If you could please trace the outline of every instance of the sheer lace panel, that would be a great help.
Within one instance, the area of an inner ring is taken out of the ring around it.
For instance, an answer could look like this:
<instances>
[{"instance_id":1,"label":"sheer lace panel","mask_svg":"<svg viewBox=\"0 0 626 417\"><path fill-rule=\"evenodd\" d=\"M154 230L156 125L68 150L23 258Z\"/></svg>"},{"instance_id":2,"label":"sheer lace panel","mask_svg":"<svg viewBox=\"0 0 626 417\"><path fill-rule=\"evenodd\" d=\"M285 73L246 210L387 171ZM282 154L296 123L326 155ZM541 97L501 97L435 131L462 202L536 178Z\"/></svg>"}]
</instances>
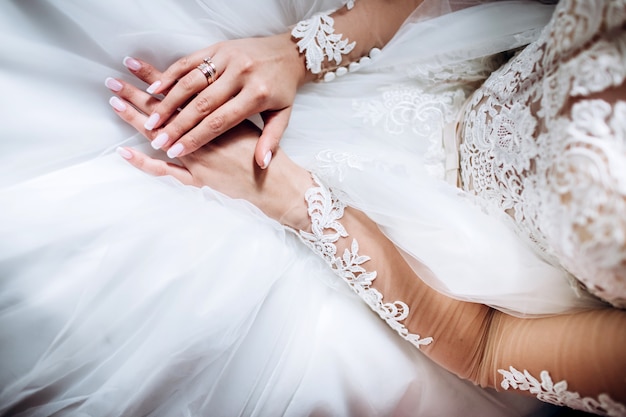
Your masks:
<instances>
[{"instance_id":1,"label":"sheer lace panel","mask_svg":"<svg viewBox=\"0 0 626 417\"><path fill-rule=\"evenodd\" d=\"M299 230L298 235L305 244L324 259L336 274L342 278L356 294L394 330L402 337L418 348L430 344L433 340L431 336L423 338L419 335L410 333L402 322L409 314L409 308L403 301L383 302L383 295L377 290L370 286L376 277L376 271L367 271L363 265L371 258L358 254L359 246L357 240L353 239L349 248L345 249L342 256L336 257L337 251L336 242L349 236L346 230L339 220L343 217L345 205L330 189L321 184L317 177L313 175L313 180L317 184L306 191L305 198L311 223L311 232Z\"/></svg>"},{"instance_id":2,"label":"sheer lace panel","mask_svg":"<svg viewBox=\"0 0 626 417\"><path fill-rule=\"evenodd\" d=\"M460 151L463 188L477 195L487 208L508 213L522 236L530 238L551 262L562 266L574 275L593 293L617 306L626 307L626 170L626 92L623 84L626 74L626 1L609 1L561 0L551 21L537 41L526 48L491 76L473 96L464 117Z\"/></svg>"}]
</instances>

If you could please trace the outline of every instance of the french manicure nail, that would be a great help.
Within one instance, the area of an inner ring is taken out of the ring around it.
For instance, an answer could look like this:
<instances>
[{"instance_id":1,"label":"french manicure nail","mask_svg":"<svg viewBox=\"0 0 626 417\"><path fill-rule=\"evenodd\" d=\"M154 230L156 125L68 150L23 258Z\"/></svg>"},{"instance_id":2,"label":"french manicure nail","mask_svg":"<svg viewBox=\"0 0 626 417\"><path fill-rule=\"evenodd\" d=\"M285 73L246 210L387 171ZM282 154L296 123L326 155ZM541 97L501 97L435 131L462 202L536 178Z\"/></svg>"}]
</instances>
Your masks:
<instances>
[{"instance_id":1,"label":"french manicure nail","mask_svg":"<svg viewBox=\"0 0 626 417\"><path fill-rule=\"evenodd\" d=\"M161 81L156 81L150 85L146 90L149 94L153 94L161 85L162 84Z\"/></svg>"},{"instance_id":2,"label":"french manicure nail","mask_svg":"<svg viewBox=\"0 0 626 417\"><path fill-rule=\"evenodd\" d=\"M115 92L119 92L122 88L123 87L121 83L117 80L113 78L109 77L105 79L105 86L111 90Z\"/></svg>"},{"instance_id":3,"label":"french manicure nail","mask_svg":"<svg viewBox=\"0 0 626 417\"><path fill-rule=\"evenodd\" d=\"M116 152L125 159L128 160L132 158L132 154L130 151L126 149L121 147L117 147Z\"/></svg>"},{"instance_id":4,"label":"french manicure nail","mask_svg":"<svg viewBox=\"0 0 626 417\"><path fill-rule=\"evenodd\" d=\"M137 60L131 57L127 56L123 59L123 64L129 69L133 71L137 71L141 69L141 63Z\"/></svg>"},{"instance_id":5,"label":"french manicure nail","mask_svg":"<svg viewBox=\"0 0 626 417\"><path fill-rule=\"evenodd\" d=\"M167 133L163 132L160 132L151 143L151 146L156 150L161 149L161 148L169 139L169 137Z\"/></svg>"},{"instance_id":6,"label":"french manicure nail","mask_svg":"<svg viewBox=\"0 0 626 417\"><path fill-rule=\"evenodd\" d=\"M157 113L152 113L145 123L143 127L147 130L151 130L154 129L160 118L160 115Z\"/></svg>"},{"instance_id":7,"label":"french manicure nail","mask_svg":"<svg viewBox=\"0 0 626 417\"><path fill-rule=\"evenodd\" d=\"M273 156L271 151L268 151L265 156L263 162L263 166L262 168L264 169L268 167L270 162L271 162L272 156Z\"/></svg>"},{"instance_id":8,"label":"french manicure nail","mask_svg":"<svg viewBox=\"0 0 626 417\"><path fill-rule=\"evenodd\" d=\"M175 158L182 153L183 149L183 145L179 143L175 143L167 152L167 156L172 159Z\"/></svg>"},{"instance_id":9,"label":"french manicure nail","mask_svg":"<svg viewBox=\"0 0 626 417\"><path fill-rule=\"evenodd\" d=\"M110 98L109 102L112 107L116 110L122 112L120 111L124 111L126 108L126 104L116 96L114 96Z\"/></svg>"}]
</instances>

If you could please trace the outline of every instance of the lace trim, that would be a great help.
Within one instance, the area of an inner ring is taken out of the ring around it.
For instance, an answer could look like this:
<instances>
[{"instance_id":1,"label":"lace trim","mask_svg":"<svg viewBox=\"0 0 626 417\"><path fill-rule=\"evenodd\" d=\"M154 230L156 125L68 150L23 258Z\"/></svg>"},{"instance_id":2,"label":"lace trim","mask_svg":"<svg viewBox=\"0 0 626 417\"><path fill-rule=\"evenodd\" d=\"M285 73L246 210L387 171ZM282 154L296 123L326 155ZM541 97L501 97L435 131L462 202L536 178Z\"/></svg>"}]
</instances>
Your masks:
<instances>
[{"instance_id":1,"label":"lace trim","mask_svg":"<svg viewBox=\"0 0 626 417\"><path fill-rule=\"evenodd\" d=\"M319 74L321 79L328 82L349 72L354 72L371 63L381 52L380 48L373 47L367 56L362 57L357 61L341 67L342 55L347 55L354 49L356 42L349 43L348 39L342 39L343 34L334 34L334 19L326 13L319 13L309 19L298 22L290 34L298 40L297 44L300 53L305 53L306 68L314 74ZM335 63L335 68L322 68L325 59ZM350 0L344 3L349 11L354 7L355 0Z\"/></svg>"},{"instance_id":2,"label":"lace trim","mask_svg":"<svg viewBox=\"0 0 626 417\"><path fill-rule=\"evenodd\" d=\"M609 395L605 394L600 394L597 399L589 397L581 397L579 393L573 392L567 390L567 382L564 380L554 384L547 370L540 373L541 382L532 376L527 370L521 372L511 366L508 371L500 369L498 371L504 378L500 385L506 390L511 388L523 391L528 391L536 396L539 400L560 406L564 406L597 414L614 417L626 416L626 406L611 399Z\"/></svg>"},{"instance_id":3,"label":"lace trim","mask_svg":"<svg viewBox=\"0 0 626 417\"><path fill-rule=\"evenodd\" d=\"M343 55L349 54L355 46L356 42L348 43L349 39L342 39L343 35L334 33L334 20L330 15L323 13L315 15L308 19L298 22L290 34L295 38L300 40L297 43L300 53L305 53L306 64L306 68L314 74L320 74L322 71L322 64L324 60L334 61L336 65L340 65Z\"/></svg>"},{"instance_id":4,"label":"lace trim","mask_svg":"<svg viewBox=\"0 0 626 417\"><path fill-rule=\"evenodd\" d=\"M345 250L341 257L337 257L337 248L335 244L340 238L349 236L343 225L339 221L343 216L346 205L334 195L333 191L322 185L316 176L311 175L316 185L308 189L305 196L308 208L308 214L311 220L311 232L299 230L298 235L305 244L324 259L336 274L345 280L352 290L395 331L402 337L419 349L421 345L427 345L434 341L432 337L421 338L418 334L411 334L401 321L409 315L409 307L403 301L397 301L390 303L383 303L383 294L370 286L377 275L376 271L369 272L362 266L370 257L358 254L359 248L357 240L353 239L350 248Z\"/></svg>"}]
</instances>

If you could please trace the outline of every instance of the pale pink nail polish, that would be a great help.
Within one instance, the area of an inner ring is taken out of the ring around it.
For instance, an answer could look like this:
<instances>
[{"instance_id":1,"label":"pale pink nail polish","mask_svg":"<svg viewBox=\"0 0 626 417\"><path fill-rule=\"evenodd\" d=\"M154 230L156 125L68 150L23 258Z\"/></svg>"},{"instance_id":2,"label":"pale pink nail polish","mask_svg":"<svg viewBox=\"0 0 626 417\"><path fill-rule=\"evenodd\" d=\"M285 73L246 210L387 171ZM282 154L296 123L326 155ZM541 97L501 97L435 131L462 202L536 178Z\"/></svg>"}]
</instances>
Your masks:
<instances>
[{"instance_id":1,"label":"pale pink nail polish","mask_svg":"<svg viewBox=\"0 0 626 417\"><path fill-rule=\"evenodd\" d=\"M120 147L119 146L116 150L118 154L124 158L124 159L128 160L132 158L132 153L128 150L124 148Z\"/></svg>"},{"instance_id":2,"label":"pale pink nail polish","mask_svg":"<svg viewBox=\"0 0 626 417\"><path fill-rule=\"evenodd\" d=\"M147 120L144 125L145 130L150 130L154 129L160 118L160 116L158 113L154 113L150 115L150 116Z\"/></svg>"},{"instance_id":3,"label":"pale pink nail polish","mask_svg":"<svg viewBox=\"0 0 626 417\"><path fill-rule=\"evenodd\" d=\"M272 156L273 156L271 151L268 151L264 157L262 169L264 169L268 167L270 162L271 162Z\"/></svg>"},{"instance_id":4,"label":"pale pink nail polish","mask_svg":"<svg viewBox=\"0 0 626 417\"><path fill-rule=\"evenodd\" d=\"M129 69L133 71L137 71L141 69L141 63L137 60L131 57L128 56L123 59L123 64Z\"/></svg>"},{"instance_id":5,"label":"pale pink nail polish","mask_svg":"<svg viewBox=\"0 0 626 417\"><path fill-rule=\"evenodd\" d=\"M110 77L109 77L105 79L105 86L111 90L115 92L119 92L122 88L123 87L121 83L115 79Z\"/></svg>"},{"instance_id":6,"label":"pale pink nail polish","mask_svg":"<svg viewBox=\"0 0 626 417\"><path fill-rule=\"evenodd\" d=\"M156 150L161 149L161 148L169 139L169 137L167 133L163 132L160 132L151 143L151 146Z\"/></svg>"},{"instance_id":7,"label":"pale pink nail polish","mask_svg":"<svg viewBox=\"0 0 626 417\"><path fill-rule=\"evenodd\" d=\"M150 85L146 90L149 94L153 94L161 85L162 84L161 81L156 81Z\"/></svg>"},{"instance_id":8,"label":"pale pink nail polish","mask_svg":"<svg viewBox=\"0 0 626 417\"><path fill-rule=\"evenodd\" d=\"M122 111L126 110L126 104L116 96L114 96L110 98L109 102L112 107L116 110L121 112Z\"/></svg>"},{"instance_id":9,"label":"pale pink nail polish","mask_svg":"<svg viewBox=\"0 0 626 417\"><path fill-rule=\"evenodd\" d=\"M179 143L177 143L171 147L167 152L167 156L170 158L174 158L181 154L183 151L183 145Z\"/></svg>"}]
</instances>

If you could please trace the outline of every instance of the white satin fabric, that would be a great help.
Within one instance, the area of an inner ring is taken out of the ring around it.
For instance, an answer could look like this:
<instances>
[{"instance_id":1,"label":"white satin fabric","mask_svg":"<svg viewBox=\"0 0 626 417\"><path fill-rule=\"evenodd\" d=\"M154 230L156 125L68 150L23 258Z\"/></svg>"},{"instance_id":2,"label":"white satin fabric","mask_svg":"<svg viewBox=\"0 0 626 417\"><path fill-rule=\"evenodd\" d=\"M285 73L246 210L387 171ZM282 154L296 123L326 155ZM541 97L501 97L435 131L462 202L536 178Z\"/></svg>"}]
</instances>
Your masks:
<instances>
[{"instance_id":1,"label":"white satin fabric","mask_svg":"<svg viewBox=\"0 0 626 417\"><path fill-rule=\"evenodd\" d=\"M117 118L107 103L110 93L102 84L107 75L133 80L120 63L125 55L137 56L164 68L176 58L222 39L276 33L315 11L337 7L331 2L231 1L227 2L107 1L20 1L4 2L0 7L0 50L3 121L0 148L0 414L27 416L71 415L108 416L383 416L517 416L551 412L532 399L480 389L442 370L392 332L299 241L246 202L228 199L209 190L183 186L171 179L155 179L133 169L113 152L118 144L146 148L142 138ZM561 274L538 259L503 226L471 206L457 191L428 176L422 166L425 146L409 133L390 136L353 117L353 100L366 100L387 84L415 80L415 69L445 59L476 58L518 45L517 35L543 26L552 9L528 2L501 2L433 18L441 9L424 18L428 2L371 67L329 83L306 86L299 96L282 146L297 162L315 171L347 193L346 198L376 219L431 284L455 296L484 302L518 314L547 314L592 305L572 292ZM488 26L504 16L514 17L509 24Z\"/></svg>"}]
</instances>

